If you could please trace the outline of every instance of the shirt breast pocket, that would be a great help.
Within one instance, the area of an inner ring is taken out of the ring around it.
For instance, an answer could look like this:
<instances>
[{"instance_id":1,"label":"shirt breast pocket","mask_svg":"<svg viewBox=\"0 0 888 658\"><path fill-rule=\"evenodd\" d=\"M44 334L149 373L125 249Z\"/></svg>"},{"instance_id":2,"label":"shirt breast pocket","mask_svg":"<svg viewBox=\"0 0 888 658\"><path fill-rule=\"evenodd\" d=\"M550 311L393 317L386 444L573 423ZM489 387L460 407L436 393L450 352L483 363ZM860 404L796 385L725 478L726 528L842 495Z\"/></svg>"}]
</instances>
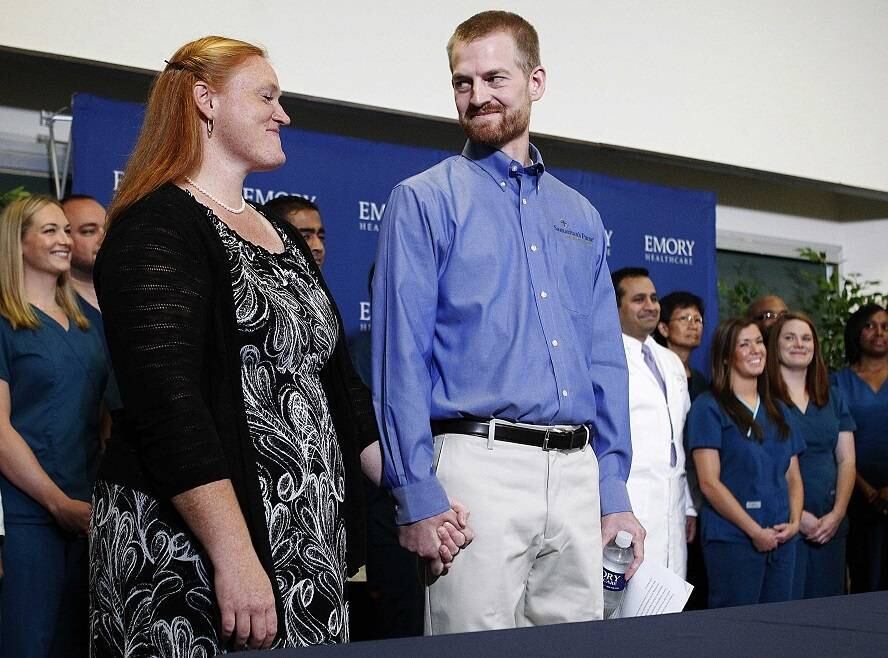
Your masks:
<instances>
[{"instance_id":1,"label":"shirt breast pocket","mask_svg":"<svg viewBox=\"0 0 888 658\"><path fill-rule=\"evenodd\" d=\"M672 376L673 380L673 384L676 390L681 394L687 392L687 379L683 373L674 373Z\"/></svg>"},{"instance_id":2,"label":"shirt breast pocket","mask_svg":"<svg viewBox=\"0 0 888 658\"><path fill-rule=\"evenodd\" d=\"M24 341L13 358L10 370L11 379L17 391L31 395L44 395L58 383L59 375L57 370L59 366L58 360L53 358L53 351L37 341Z\"/></svg>"},{"instance_id":3,"label":"shirt breast pocket","mask_svg":"<svg viewBox=\"0 0 888 658\"><path fill-rule=\"evenodd\" d=\"M574 313L584 316L592 315L593 281L595 265L595 255L594 242L584 239L571 237L564 235L559 235L555 240L558 259L557 268L558 274L557 278L559 295L562 305Z\"/></svg>"}]
</instances>

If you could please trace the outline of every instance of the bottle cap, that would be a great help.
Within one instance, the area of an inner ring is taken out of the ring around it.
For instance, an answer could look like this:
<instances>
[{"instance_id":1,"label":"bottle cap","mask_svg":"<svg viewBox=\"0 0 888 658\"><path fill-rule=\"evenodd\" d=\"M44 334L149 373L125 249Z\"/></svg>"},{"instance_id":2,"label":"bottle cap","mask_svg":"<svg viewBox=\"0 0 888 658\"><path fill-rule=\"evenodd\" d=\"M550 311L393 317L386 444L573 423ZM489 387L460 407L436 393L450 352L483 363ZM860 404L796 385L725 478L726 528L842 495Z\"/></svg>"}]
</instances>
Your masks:
<instances>
[{"instance_id":1,"label":"bottle cap","mask_svg":"<svg viewBox=\"0 0 888 658\"><path fill-rule=\"evenodd\" d=\"M632 536L629 532L620 530L616 535L615 542L617 546L624 549L629 547L632 543Z\"/></svg>"}]
</instances>

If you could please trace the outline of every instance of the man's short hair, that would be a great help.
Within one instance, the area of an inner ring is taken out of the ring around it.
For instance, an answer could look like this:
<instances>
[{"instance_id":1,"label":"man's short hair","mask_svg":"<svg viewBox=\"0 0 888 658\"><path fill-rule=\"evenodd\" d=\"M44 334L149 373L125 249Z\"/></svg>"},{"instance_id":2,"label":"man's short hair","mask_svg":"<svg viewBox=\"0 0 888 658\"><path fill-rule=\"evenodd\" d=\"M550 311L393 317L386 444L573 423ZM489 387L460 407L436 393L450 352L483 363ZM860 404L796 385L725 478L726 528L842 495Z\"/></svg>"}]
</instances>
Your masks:
<instances>
[{"instance_id":1,"label":"man's short hair","mask_svg":"<svg viewBox=\"0 0 888 658\"><path fill-rule=\"evenodd\" d=\"M59 201L63 207L66 203L74 201L85 200L98 202L96 198L90 195L82 194L68 194Z\"/></svg>"},{"instance_id":2,"label":"man's short hair","mask_svg":"<svg viewBox=\"0 0 888 658\"><path fill-rule=\"evenodd\" d=\"M509 12L497 10L491 10L476 14L457 26L446 47L448 59L452 64L452 56L455 46L459 43L467 44L496 32L506 32L512 35L515 42L518 59L517 63L527 77L532 70L541 65L539 42L537 32L531 24L519 15Z\"/></svg>"},{"instance_id":3,"label":"man's short hair","mask_svg":"<svg viewBox=\"0 0 888 658\"><path fill-rule=\"evenodd\" d=\"M762 307L767 306L766 302L775 299L780 300L784 307L786 307L785 301L778 295L770 293L758 297L751 301L746 311L745 317L758 321L762 318L756 317L763 312Z\"/></svg>"},{"instance_id":4,"label":"man's short hair","mask_svg":"<svg viewBox=\"0 0 888 658\"><path fill-rule=\"evenodd\" d=\"M263 204L262 208L271 214L285 220L289 215L304 210L312 210L320 213L318 206L310 200L300 196L292 195L283 195L272 199Z\"/></svg>"},{"instance_id":5,"label":"man's short hair","mask_svg":"<svg viewBox=\"0 0 888 658\"><path fill-rule=\"evenodd\" d=\"M612 281L616 296L618 308L620 305L623 294L620 285L623 280L629 278L649 278L649 270L642 267L626 267L612 272Z\"/></svg>"}]
</instances>

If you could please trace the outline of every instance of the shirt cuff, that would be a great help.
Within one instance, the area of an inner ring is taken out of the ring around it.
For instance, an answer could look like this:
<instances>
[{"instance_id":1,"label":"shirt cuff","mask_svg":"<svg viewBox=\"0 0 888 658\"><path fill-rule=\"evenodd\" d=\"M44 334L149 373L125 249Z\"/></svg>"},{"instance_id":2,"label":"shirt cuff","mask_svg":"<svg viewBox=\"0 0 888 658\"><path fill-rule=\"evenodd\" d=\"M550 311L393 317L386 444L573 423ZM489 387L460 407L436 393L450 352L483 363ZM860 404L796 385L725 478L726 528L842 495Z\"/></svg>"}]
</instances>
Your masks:
<instances>
[{"instance_id":1,"label":"shirt cuff","mask_svg":"<svg viewBox=\"0 0 888 658\"><path fill-rule=\"evenodd\" d=\"M633 511L631 505L625 481L615 476L600 481L599 486L600 504L601 516L621 512Z\"/></svg>"},{"instance_id":2,"label":"shirt cuff","mask_svg":"<svg viewBox=\"0 0 888 658\"><path fill-rule=\"evenodd\" d=\"M689 517L697 517L698 515L697 511L696 510L693 506L688 506L686 510L686 516Z\"/></svg>"},{"instance_id":3,"label":"shirt cuff","mask_svg":"<svg viewBox=\"0 0 888 658\"><path fill-rule=\"evenodd\" d=\"M428 518L444 512L450 509L450 502L443 488L437 478L433 476L427 479L392 489L391 493L395 499L396 505L396 524L401 525L408 524Z\"/></svg>"}]
</instances>

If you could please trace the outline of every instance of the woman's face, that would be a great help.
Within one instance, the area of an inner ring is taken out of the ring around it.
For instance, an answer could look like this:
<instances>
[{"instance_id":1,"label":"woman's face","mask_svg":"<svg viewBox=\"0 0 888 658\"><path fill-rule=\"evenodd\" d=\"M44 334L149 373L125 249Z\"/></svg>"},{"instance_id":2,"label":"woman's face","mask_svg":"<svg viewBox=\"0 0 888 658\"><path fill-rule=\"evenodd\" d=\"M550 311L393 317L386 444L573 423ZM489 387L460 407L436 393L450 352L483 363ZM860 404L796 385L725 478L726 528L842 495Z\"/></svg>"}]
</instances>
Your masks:
<instances>
[{"instance_id":1,"label":"woman's face","mask_svg":"<svg viewBox=\"0 0 888 658\"><path fill-rule=\"evenodd\" d=\"M280 129L291 121L280 105L280 90L277 77L274 70L265 58L253 55L243 62L235 71L222 90L214 95L214 130L211 138L223 157L229 157L238 166L250 172L271 170L283 164L286 158L281 146Z\"/></svg>"},{"instance_id":2,"label":"woman's face","mask_svg":"<svg viewBox=\"0 0 888 658\"><path fill-rule=\"evenodd\" d=\"M766 350L761 333L757 325L751 324L739 332L735 345L732 363L732 373L743 378L756 378L763 372L765 365Z\"/></svg>"},{"instance_id":3,"label":"woman's face","mask_svg":"<svg viewBox=\"0 0 888 658\"><path fill-rule=\"evenodd\" d=\"M667 324L660 322L661 332L667 339L669 345L692 349L699 347L701 341L703 322L702 315L696 306L674 309L672 315Z\"/></svg>"},{"instance_id":4,"label":"woman's face","mask_svg":"<svg viewBox=\"0 0 888 658\"><path fill-rule=\"evenodd\" d=\"M860 344L861 352L865 355L873 357L884 357L888 352L888 314L884 311L878 311L871 316L861 331L860 336Z\"/></svg>"},{"instance_id":5,"label":"woman's face","mask_svg":"<svg viewBox=\"0 0 888 658\"><path fill-rule=\"evenodd\" d=\"M32 216L30 225L23 233L21 241L21 249L24 269L26 273L40 273L58 276L70 270L72 244L69 223L61 209L53 204L46 204Z\"/></svg>"},{"instance_id":6,"label":"woman's face","mask_svg":"<svg viewBox=\"0 0 888 658\"><path fill-rule=\"evenodd\" d=\"M812 361L814 354L814 337L810 326L802 320L793 319L785 322L782 327L778 339L778 358L781 365L789 369L806 370Z\"/></svg>"}]
</instances>

